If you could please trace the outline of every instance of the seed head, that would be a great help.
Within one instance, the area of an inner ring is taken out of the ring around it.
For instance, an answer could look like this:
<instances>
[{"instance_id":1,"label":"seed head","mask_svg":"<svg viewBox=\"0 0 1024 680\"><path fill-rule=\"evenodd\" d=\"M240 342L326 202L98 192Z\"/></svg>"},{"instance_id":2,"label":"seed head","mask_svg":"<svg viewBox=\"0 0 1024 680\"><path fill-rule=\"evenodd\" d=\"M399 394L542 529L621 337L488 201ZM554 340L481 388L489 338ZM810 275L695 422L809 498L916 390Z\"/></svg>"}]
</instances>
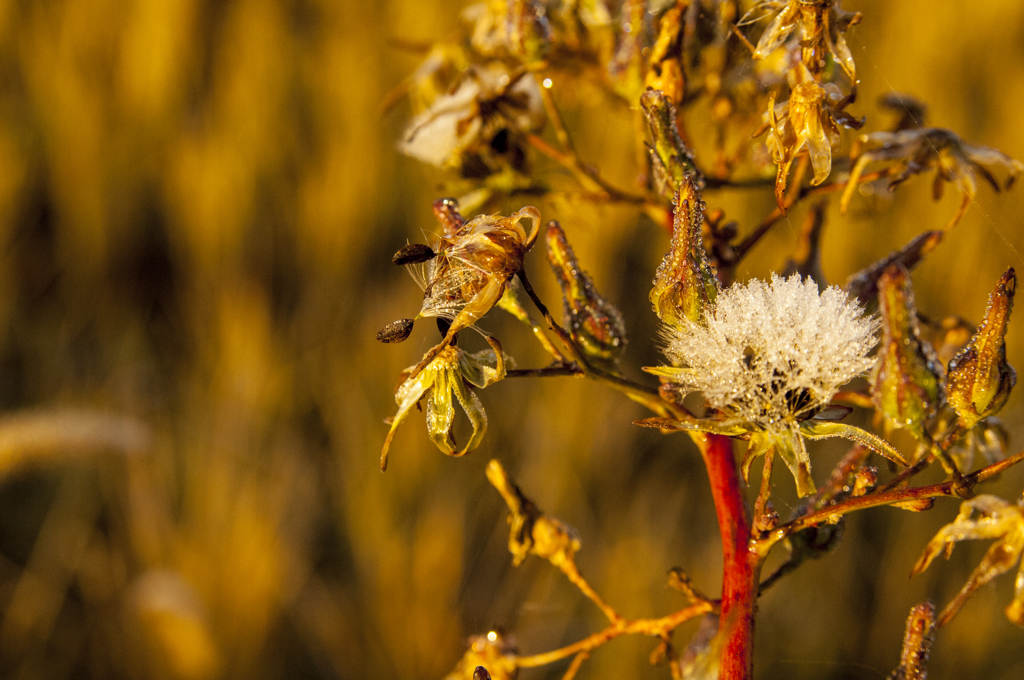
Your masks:
<instances>
[{"instance_id":1,"label":"seed head","mask_svg":"<svg viewBox=\"0 0 1024 680\"><path fill-rule=\"evenodd\" d=\"M704 325L690 321L680 327L666 329L667 355L677 368L670 376L688 390L702 392L710 406L764 430L783 430L814 415L829 402L840 386L869 369L874 361L867 356L876 343L877 319L865 315L863 309L838 287L830 287L819 293L815 282L795 276L783 279L773 275L770 284L756 279L745 285L734 285L721 292Z\"/></svg>"}]
</instances>

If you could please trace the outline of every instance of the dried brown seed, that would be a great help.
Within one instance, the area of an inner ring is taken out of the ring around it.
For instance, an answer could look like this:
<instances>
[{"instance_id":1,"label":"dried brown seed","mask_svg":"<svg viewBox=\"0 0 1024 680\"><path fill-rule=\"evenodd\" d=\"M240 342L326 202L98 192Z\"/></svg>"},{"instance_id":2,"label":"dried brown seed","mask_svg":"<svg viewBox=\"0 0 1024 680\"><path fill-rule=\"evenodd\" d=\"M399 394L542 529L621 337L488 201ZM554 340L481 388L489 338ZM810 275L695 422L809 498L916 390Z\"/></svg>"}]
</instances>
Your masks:
<instances>
[{"instance_id":1,"label":"dried brown seed","mask_svg":"<svg viewBox=\"0 0 1024 680\"><path fill-rule=\"evenodd\" d=\"M412 331L414 323L414 319L401 319L387 325L377 333L376 338L379 341L385 343L398 343L406 340Z\"/></svg>"},{"instance_id":2,"label":"dried brown seed","mask_svg":"<svg viewBox=\"0 0 1024 680\"><path fill-rule=\"evenodd\" d=\"M415 264L425 262L434 258L437 255L429 245L415 243L417 244L408 244L397 251L393 257L394 264L401 265Z\"/></svg>"}]
</instances>

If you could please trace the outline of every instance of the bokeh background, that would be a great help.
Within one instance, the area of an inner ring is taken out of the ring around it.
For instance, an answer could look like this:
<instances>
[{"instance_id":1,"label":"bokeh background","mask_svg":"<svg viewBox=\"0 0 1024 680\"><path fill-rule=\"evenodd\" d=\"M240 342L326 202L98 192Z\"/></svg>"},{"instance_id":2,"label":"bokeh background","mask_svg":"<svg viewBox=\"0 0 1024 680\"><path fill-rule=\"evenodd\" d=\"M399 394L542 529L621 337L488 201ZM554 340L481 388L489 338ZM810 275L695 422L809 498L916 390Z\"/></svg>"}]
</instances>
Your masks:
<instances>
[{"instance_id":1,"label":"bokeh background","mask_svg":"<svg viewBox=\"0 0 1024 680\"><path fill-rule=\"evenodd\" d=\"M580 568L607 601L631 618L666 614L684 603L665 583L668 568L679 565L708 593L720 588L718 539L704 471L689 440L631 426L640 407L596 385L577 380L505 381L481 394L491 425L483 447L465 460L445 458L428 442L417 414L398 433L386 476L377 463L398 374L434 342L422 328L404 345L384 346L373 339L380 326L418 310L420 292L389 258L398 247L434 229L429 204L445 193L443 173L400 156L393 147L410 113L404 104L382 116L381 101L421 59L414 48L451 34L464 3L438 0L5 0L0 3L0 486L0 676L12 678L441 678L455 665L469 635L502 625L529 654L563 645L602 627L601 614L545 562L510 566L503 502L483 478L488 458L498 457L540 506L581 531ZM950 600L988 546L968 544L912 581L907 575L928 538L957 512L948 500L926 514L884 508L853 516L839 548L784 580L762 599L755 655L759 678L879 678L896 666L905 615L921 599ZM862 83L855 111L878 130L890 121L873 102L885 92L910 92L929 103L929 121L1024 159L1024 2L849 1L865 18L848 36ZM997 196L985 185L964 220L913 275L922 312L980 321L991 285L1008 265L1024 272L1024 189ZM559 218L598 285L624 312L632 338L625 368L632 375L660 360L647 290L668 235L630 210L584 206L570 212L542 205L546 218ZM845 217L830 205L823 253L825 273L836 283L923 231L943 226L959 201L953 190L934 204L927 179L912 179L892 199L862 198ZM932 678L1024 677L1024 634L1001 615L1013 592L1011 575L981 590L936 640ZM629 110L567 97L566 114L584 157L626 186L636 175ZM598 650L580 673L587 678L668 677L646 661L654 640L629 637ZM803 207L774 229L748 260L743 277L778 271L796 243ZM746 191L707 196L747 230L772 208L770 194ZM523 367L544 360L523 330L497 315L485 322ZM1020 387L1003 413L1015 452L1024 444L1024 401ZM1024 471L1015 469L987 488L1013 500L1024 490ZM558 298L542 257L534 252L527 266L550 302ZM1010 362L1024 368L1024 322L1015 318L1008 340ZM819 479L843 450L824 446L813 453ZM778 476L782 515L795 500L788 477ZM562 665L523 673L522 678L561 677Z\"/></svg>"}]
</instances>

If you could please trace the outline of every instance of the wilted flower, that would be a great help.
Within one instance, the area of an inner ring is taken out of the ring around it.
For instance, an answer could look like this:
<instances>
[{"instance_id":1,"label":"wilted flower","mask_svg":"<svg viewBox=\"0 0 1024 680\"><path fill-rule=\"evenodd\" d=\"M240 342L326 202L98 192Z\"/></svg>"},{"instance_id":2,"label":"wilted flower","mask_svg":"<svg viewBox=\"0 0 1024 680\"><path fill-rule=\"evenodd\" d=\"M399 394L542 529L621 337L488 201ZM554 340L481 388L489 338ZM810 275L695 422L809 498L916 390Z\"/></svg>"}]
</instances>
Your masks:
<instances>
[{"instance_id":1,"label":"wilted flower","mask_svg":"<svg viewBox=\"0 0 1024 680\"><path fill-rule=\"evenodd\" d=\"M977 589L1009 570L1019 561L1024 550L1024 498L1016 506L996 496L984 494L962 503L960 512L954 521L942 528L928 544L912 571L912 576L923 572L940 552L945 552L947 559L958 541L969 540L998 539L990 548L957 596L943 611L938 620L940 626L947 623ZM1009 620L1019 626L1024 627L1024 563L1022 563L1016 581L1014 598L1005 611ZM976 510L980 514L976 520L971 518Z\"/></svg>"},{"instance_id":2,"label":"wilted flower","mask_svg":"<svg viewBox=\"0 0 1024 680\"><path fill-rule=\"evenodd\" d=\"M753 458L774 448L792 470L801 496L815 491L803 438L844 437L857 441L904 465L902 457L883 441L856 427L823 421L835 416L827 407L839 387L868 370L874 361L867 356L876 343L877 320L869 316L838 287L828 287L821 294L813 280L802 281L798 276L782 279L773 275L771 283L755 280L746 285L736 284L719 292L714 306L701 324L688 319L665 331L666 353L674 366L646 370L678 383L686 391L702 393L708 404L722 413L723 419L673 423L674 429L697 430L751 439L743 465L745 475ZM652 419L651 425L665 426L664 419Z\"/></svg>"},{"instance_id":3,"label":"wilted flower","mask_svg":"<svg viewBox=\"0 0 1024 680\"><path fill-rule=\"evenodd\" d=\"M386 469L389 449L397 428L423 397L427 395L426 416L428 434L432 442L445 454L459 457L475 449L481 442L487 427L487 418L479 399L469 386L483 388L505 377L505 358L488 349L471 355L456 347L449 346L441 350L419 374L406 378L396 391L395 398L399 408L392 421L381 455L381 470ZM454 413L453 394L468 417L473 429L471 437L460 450L453 436Z\"/></svg>"},{"instance_id":4,"label":"wilted flower","mask_svg":"<svg viewBox=\"0 0 1024 680\"><path fill-rule=\"evenodd\" d=\"M824 66L824 50L833 55L834 60L842 67L852 81L856 81L855 64L843 33L861 20L860 13L846 12L839 7L839 0L769 0L758 5L755 9L766 8L775 13L771 22L762 34L753 54L754 59L764 59L780 46L799 28L799 42L807 57L803 60L808 63L819 63Z\"/></svg>"},{"instance_id":5,"label":"wilted flower","mask_svg":"<svg viewBox=\"0 0 1024 680\"><path fill-rule=\"evenodd\" d=\"M841 110L848 102L835 84L822 85L814 80L803 64L798 64L791 74L791 92L789 100L776 106L774 93L770 96L768 106L768 133L767 146L778 168L775 191L777 200L781 208L791 164L806 146L809 156L814 174L810 184L817 185L824 181L831 172L831 147L840 142L838 124L855 128L860 127L861 123Z\"/></svg>"},{"instance_id":6,"label":"wilted flower","mask_svg":"<svg viewBox=\"0 0 1024 680\"><path fill-rule=\"evenodd\" d=\"M545 120L542 100L535 78L528 72L511 73L501 62L492 62L486 65L469 67L450 92L437 97L428 109L416 116L403 135L398 147L401 152L434 166L459 168L465 174L479 175L497 171L502 159L517 169L523 165L525 152L517 140L521 133L539 129Z\"/></svg>"},{"instance_id":7,"label":"wilted flower","mask_svg":"<svg viewBox=\"0 0 1024 680\"><path fill-rule=\"evenodd\" d=\"M525 207L509 217L480 215L466 222L458 211L458 203L452 199L442 199L434 203L435 214L444 226L444 232L432 246L417 244L408 245L395 254L394 262L405 266L424 292L424 299L417 318L435 317L450 321L449 338L464 328L470 327L499 301L509 280L522 269L524 256L536 239L540 223L540 213L535 207ZM404 320L387 326L377 337L383 341L402 341L411 330L412 320ZM401 325L393 340L381 337L397 325ZM531 230L527 232L520 222L525 219L532 220Z\"/></svg>"},{"instance_id":8,"label":"wilted flower","mask_svg":"<svg viewBox=\"0 0 1024 680\"><path fill-rule=\"evenodd\" d=\"M841 213L845 211L862 174L868 164L875 161L894 161L897 173L887 187L891 191L910 177L934 168L936 172L932 193L937 201L941 197L945 182L955 182L963 195L960 207L946 227L948 229L956 225L965 213L977 194L977 174L988 182L997 191L1011 188L1018 175L1024 172L1024 164L994 149L969 145L951 130L930 127L903 130L896 132L877 132L861 136L851 156L857 159L840 202ZM989 168L997 166L1005 168L1009 173L1002 188Z\"/></svg>"},{"instance_id":9,"label":"wilted flower","mask_svg":"<svg viewBox=\"0 0 1024 680\"><path fill-rule=\"evenodd\" d=\"M466 8L462 13L463 17L473 23L471 43L479 53L493 57L514 56L526 63L541 61L550 49L553 33L547 14L547 3L539 0L490 0Z\"/></svg>"}]
</instances>

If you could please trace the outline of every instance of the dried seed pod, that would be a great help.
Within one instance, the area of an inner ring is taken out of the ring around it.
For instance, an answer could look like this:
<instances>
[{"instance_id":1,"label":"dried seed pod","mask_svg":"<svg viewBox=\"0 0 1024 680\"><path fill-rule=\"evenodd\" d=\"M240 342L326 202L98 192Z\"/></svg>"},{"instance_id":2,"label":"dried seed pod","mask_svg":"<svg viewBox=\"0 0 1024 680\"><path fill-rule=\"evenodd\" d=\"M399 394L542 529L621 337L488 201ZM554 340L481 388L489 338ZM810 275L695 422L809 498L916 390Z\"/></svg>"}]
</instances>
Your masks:
<instances>
[{"instance_id":1,"label":"dried seed pod","mask_svg":"<svg viewBox=\"0 0 1024 680\"><path fill-rule=\"evenodd\" d=\"M414 319L400 319L387 325L378 332L376 336L377 340L384 343L398 343L407 339L413 330L414 323Z\"/></svg>"},{"instance_id":2,"label":"dried seed pod","mask_svg":"<svg viewBox=\"0 0 1024 680\"><path fill-rule=\"evenodd\" d=\"M888 268L878 281L879 299L883 335L877 363L871 373L872 399L878 410L892 426L907 428L919 441L925 437L925 422L943 403L945 396L942 382L943 372L931 345L921 337L909 274L905 268L897 263Z\"/></svg>"},{"instance_id":3,"label":"dried seed pod","mask_svg":"<svg viewBox=\"0 0 1024 680\"><path fill-rule=\"evenodd\" d=\"M947 378L948 399L958 415L961 426L965 429L970 429L981 419L997 413L1005 403L1016 381L1016 372L1006 361L1005 335L1015 293L1017 281L1014 270L1010 267L1000 278L990 298L984 321L969 342L949 364Z\"/></svg>"},{"instance_id":4,"label":"dried seed pod","mask_svg":"<svg viewBox=\"0 0 1024 680\"><path fill-rule=\"evenodd\" d=\"M393 257L393 263L397 265L419 264L433 259L436 255L432 248L425 244L408 244L397 251Z\"/></svg>"},{"instance_id":5,"label":"dried seed pod","mask_svg":"<svg viewBox=\"0 0 1024 680\"><path fill-rule=\"evenodd\" d=\"M600 295L589 276L582 269L559 223L554 220L548 224L546 232L547 255L562 292L565 323L572 337L588 357L608 362L615 362L620 358L627 344L625 325L621 315L617 309Z\"/></svg>"},{"instance_id":6,"label":"dried seed pod","mask_svg":"<svg viewBox=\"0 0 1024 680\"><path fill-rule=\"evenodd\" d=\"M674 229L670 250L658 268L654 284L649 297L659 318L668 325L680 329L686 328L688 323L703 324L707 311L714 305L718 292L718 283L715 271L709 261L703 246L702 229L704 205L697 187L691 178L684 177L681 191L676 194L674 205Z\"/></svg>"}]
</instances>

